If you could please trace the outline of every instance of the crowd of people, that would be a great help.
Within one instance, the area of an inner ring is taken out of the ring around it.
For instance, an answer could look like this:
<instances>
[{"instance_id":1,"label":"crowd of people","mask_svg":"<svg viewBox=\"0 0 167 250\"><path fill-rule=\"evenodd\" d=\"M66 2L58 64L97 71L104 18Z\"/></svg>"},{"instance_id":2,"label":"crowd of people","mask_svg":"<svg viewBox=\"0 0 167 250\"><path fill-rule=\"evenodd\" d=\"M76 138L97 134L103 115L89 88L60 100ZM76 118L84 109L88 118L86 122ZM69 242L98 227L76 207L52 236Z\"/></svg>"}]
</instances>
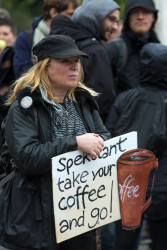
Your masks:
<instances>
[{"instance_id":1,"label":"crowd of people","mask_svg":"<svg viewBox=\"0 0 167 250\"><path fill-rule=\"evenodd\" d=\"M166 234L167 222L167 172L166 168L167 158L167 86L167 46L161 43L154 29L159 14L152 0L126 0L123 20L120 20L120 7L115 0L83 0L81 5L80 0L43 0L43 13L32 21L32 31L24 30L17 34L17 30L12 21L10 13L5 9L0 8L0 122L5 128L5 141L1 149L1 166L3 165L2 175L6 172L6 168L14 170L14 173L3 186L0 196L0 245L8 249L21 250L35 249L52 250L137 250L141 232L141 226L135 230L124 230L120 220L97 229L90 231L58 244L56 240L54 222L51 167L51 157L75 150L81 150L91 158L97 158L104 146L104 141L116 136L133 131L138 131L138 147L148 149L154 152L159 161L159 166L155 179L151 204L143 216L147 220L152 250L166 250L167 242ZM98 233L101 238L101 244L97 244L96 237ZM150 188L148 184L147 196L150 196ZM8 165L2 164L8 160Z\"/></svg>"}]
</instances>

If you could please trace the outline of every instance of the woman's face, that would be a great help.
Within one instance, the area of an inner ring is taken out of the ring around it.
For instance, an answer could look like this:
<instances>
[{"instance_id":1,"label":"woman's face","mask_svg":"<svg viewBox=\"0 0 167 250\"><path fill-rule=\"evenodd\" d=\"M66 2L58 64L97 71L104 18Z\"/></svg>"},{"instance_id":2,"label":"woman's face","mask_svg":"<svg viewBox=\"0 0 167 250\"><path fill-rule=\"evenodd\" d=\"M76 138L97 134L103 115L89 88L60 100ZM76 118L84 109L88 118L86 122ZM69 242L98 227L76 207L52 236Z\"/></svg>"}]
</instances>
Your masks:
<instances>
[{"instance_id":1,"label":"woman's face","mask_svg":"<svg viewBox=\"0 0 167 250\"><path fill-rule=\"evenodd\" d=\"M48 73L48 77L54 90L61 91L61 90L66 92L70 89L77 86L78 81L79 77L80 69L80 60L78 56L75 57L59 59L51 58L48 68L47 73Z\"/></svg>"}]
</instances>

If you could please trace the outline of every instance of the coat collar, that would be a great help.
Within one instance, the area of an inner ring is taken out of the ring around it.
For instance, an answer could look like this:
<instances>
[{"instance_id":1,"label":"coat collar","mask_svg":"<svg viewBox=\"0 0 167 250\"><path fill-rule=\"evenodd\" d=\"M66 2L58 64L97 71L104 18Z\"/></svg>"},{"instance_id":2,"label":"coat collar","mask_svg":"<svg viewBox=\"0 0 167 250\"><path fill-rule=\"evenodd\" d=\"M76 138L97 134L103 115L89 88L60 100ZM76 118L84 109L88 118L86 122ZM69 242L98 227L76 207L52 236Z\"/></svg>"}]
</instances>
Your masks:
<instances>
[{"instance_id":1,"label":"coat collar","mask_svg":"<svg viewBox=\"0 0 167 250\"><path fill-rule=\"evenodd\" d=\"M20 109L25 113L29 113L30 111L33 107L34 106L40 103L42 103L42 97L39 88L32 92L31 91L29 88L26 88L22 89L18 92L17 99L19 103ZM97 110L99 109L98 106L98 105L93 96L87 91L83 89L78 87L75 91L75 95L77 102L83 105L85 105L87 102L89 106Z\"/></svg>"}]
</instances>

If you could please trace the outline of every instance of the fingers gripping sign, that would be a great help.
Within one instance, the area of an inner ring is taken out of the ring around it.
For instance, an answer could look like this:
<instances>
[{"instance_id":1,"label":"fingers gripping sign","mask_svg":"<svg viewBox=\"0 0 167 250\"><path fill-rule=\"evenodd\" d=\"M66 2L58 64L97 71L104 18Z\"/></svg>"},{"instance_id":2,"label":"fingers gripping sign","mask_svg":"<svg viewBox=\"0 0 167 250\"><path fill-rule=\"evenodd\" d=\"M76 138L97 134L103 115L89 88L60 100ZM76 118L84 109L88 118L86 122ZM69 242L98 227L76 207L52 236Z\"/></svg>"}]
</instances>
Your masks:
<instances>
[{"instance_id":1,"label":"fingers gripping sign","mask_svg":"<svg viewBox=\"0 0 167 250\"><path fill-rule=\"evenodd\" d=\"M100 153L102 150L104 145L104 141L103 140L98 134L91 133L87 133L76 137L78 148L80 150L84 152L91 158L97 158Z\"/></svg>"}]
</instances>

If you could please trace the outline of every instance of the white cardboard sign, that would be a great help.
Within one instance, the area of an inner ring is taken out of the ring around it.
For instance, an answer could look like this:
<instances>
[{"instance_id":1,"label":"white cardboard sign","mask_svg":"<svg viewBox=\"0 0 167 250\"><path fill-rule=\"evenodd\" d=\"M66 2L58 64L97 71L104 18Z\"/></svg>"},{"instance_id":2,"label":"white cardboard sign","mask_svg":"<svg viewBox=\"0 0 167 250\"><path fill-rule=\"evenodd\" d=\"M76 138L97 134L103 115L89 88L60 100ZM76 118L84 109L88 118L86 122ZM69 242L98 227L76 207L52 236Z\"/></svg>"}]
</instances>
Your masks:
<instances>
[{"instance_id":1,"label":"white cardboard sign","mask_svg":"<svg viewBox=\"0 0 167 250\"><path fill-rule=\"evenodd\" d=\"M116 164L117 160L124 152L137 148L137 132L131 132L105 141L103 150L97 159L91 159L84 153L78 150L60 155L52 158L52 171L53 193L55 224L57 243L61 242L68 239L94 229L117 220L121 219L120 210L118 185L117 174L117 168Z\"/></svg>"}]
</instances>

